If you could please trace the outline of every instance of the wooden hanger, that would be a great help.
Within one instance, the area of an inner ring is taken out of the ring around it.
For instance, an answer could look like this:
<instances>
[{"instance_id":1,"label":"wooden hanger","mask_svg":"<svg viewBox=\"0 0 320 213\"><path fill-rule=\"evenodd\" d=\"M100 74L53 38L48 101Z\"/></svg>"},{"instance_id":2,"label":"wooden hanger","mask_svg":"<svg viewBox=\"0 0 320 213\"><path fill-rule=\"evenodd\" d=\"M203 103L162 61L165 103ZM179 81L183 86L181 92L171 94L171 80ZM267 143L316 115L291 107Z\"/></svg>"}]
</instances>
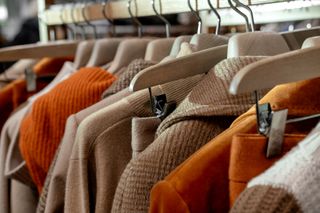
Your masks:
<instances>
[{"instance_id":1,"label":"wooden hanger","mask_svg":"<svg viewBox=\"0 0 320 213\"><path fill-rule=\"evenodd\" d=\"M158 64L150 67L138 73L133 79L130 84L130 91L136 91L158 85L177 80L200 74L206 73L220 61L226 58L227 54L227 45L223 45L221 46L215 47L197 52L186 56Z\"/></svg>"},{"instance_id":2,"label":"wooden hanger","mask_svg":"<svg viewBox=\"0 0 320 213\"><path fill-rule=\"evenodd\" d=\"M307 29L302 29L286 32L281 33L282 37L283 36L291 50L296 50L301 48L303 43L306 39L310 37L319 36L320 34L320 27L315 27Z\"/></svg>"},{"instance_id":3,"label":"wooden hanger","mask_svg":"<svg viewBox=\"0 0 320 213\"><path fill-rule=\"evenodd\" d=\"M163 59L161 62L161 63L164 62L175 59L178 54L179 54L180 48L183 42L187 42L189 43L192 37L191 35L183 35L185 36L180 36L176 37L173 44L171 48L170 54L164 58Z\"/></svg>"},{"instance_id":4,"label":"wooden hanger","mask_svg":"<svg viewBox=\"0 0 320 213\"><path fill-rule=\"evenodd\" d=\"M243 33L232 36L229 40L228 47L228 58L243 56L270 56L290 51L290 50L284 38L280 34L271 32L249 32L247 33Z\"/></svg>"},{"instance_id":5,"label":"wooden hanger","mask_svg":"<svg viewBox=\"0 0 320 213\"><path fill-rule=\"evenodd\" d=\"M114 58L116 54L120 42L124 40L121 38L104 38L106 39L101 39L96 41L93 48L90 58L87 64L86 63L86 67L95 67L102 66L112 61Z\"/></svg>"},{"instance_id":6,"label":"wooden hanger","mask_svg":"<svg viewBox=\"0 0 320 213\"><path fill-rule=\"evenodd\" d=\"M120 43L113 61L108 71L113 74L120 70L121 68L125 67L130 64L129 63L135 59L142 58L144 58L146 50L148 43L153 39L151 38L134 38L130 39L127 39L121 42Z\"/></svg>"},{"instance_id":7,"label":"wooden hanger","mask_svg":"<svg viewBox=\"0 0 320 213\"><path fill-rule=\"evenodd\" d=\"M63 40L65 41L57 41L45 43L40 43L21 45L3 48L0 49L0 60L1 62L8 61L15 61L21 59L39 59L45 57L55 57L74 56L76 52L77 47L79 43L79 41L67 41Z\"/></svg>"},{"instance_id":8,"label":"wooden hanger","mask_svg":"<svg viewBox=\"0 0 320 213\"><path fill-rule=\"evenodd\" d=\"M289 52L266 58L251 64L245 67L238 72L232 81L229 90L231 94L238 94L246 92L250 92L262 89L271 88L277 85L286 83L315 78L320 76L320 65L319 60L320 50L319 37L313 43L315 46ZM308 44L313 42L306 41Z\"/></svg>"},{"instance_id":9,"label":"wooden hanger","mask_svg":"<svg viewBox=\"0 0 320 213\"><path fill-rule=\"evenodd\" d=\"M138 73L133 79L130 84L130 91L136 91L158 85L181 79L200 74L206 73L220 61L226 58L227 54L227 39L215 35L206 34L202 37L197 36L193 37L193 42L191 39L190 43L198 43L200 48L206 48L212 45L211 48L202 50L189 55L159 63L159 64L150 67ZM202 38L207 38L208 44L202 43ZM216 47L217 44L226 44L221 46ZM191 10L193 10L190 5L190 1L188 1L189 6ZM201 27L202 26L198 26L198 32ZM201 18L197 16L200 19Z\"/></svg>"},{"instance_id":10,"label":"wooden hanger","mask_svg":"<svg viewBox=\"0 0 320 213\"><path fill-rule=\"evenodd\" d=\"M159 62L169 55L172 47L175 40L175 38L165 38L161 39L156 39L148 43L146 50L145 59L145 60L150 61Z\"/></svg>"},{"instance_id":11,"label":"wooden hanger","mask_svg":"<svg viewBox=\"0 0 320 213\"><path fill-rule=\"evenodd\" d=\"M155 40L149 43L147 47L145 58L145 60L157 62L159 62L164 58L169 55L174 39L170 37L170 25L169 21L158 12L155 5L155 0L151 0L151 4L154 12L160 20L164 22L165 24L166 34L166 38L158 39Z\"/></svg>"},{"instance_id":12,"label":"wooden hanger","mask_svg":"<svg viewBox=\"0 0 320 213\"><path fill-rule=\"evenodd\" d=\"M95 41L93 40L86 40L88 41L84 41L80 42L77 48L75 56L73 65L75 69L78 69L82 67L85 67L89 60L92 52Z\"/></svg>"},{"instance_id":13,"label":"wooden hanger","mask_svg":"<svg viewBox=\"0 0 320 213\"><path fill-rule=\"evenodd\" d=\"M234 57L245 56L270 56L283 53L292 50L300 49L303 43L307 38L320 35L320 27L317 27L308 29L303 29L287 32L282 33L262 32L253 32L238 34L233 36L229 39L228 50L228 58Z\"/></svg>"}]
</instances>

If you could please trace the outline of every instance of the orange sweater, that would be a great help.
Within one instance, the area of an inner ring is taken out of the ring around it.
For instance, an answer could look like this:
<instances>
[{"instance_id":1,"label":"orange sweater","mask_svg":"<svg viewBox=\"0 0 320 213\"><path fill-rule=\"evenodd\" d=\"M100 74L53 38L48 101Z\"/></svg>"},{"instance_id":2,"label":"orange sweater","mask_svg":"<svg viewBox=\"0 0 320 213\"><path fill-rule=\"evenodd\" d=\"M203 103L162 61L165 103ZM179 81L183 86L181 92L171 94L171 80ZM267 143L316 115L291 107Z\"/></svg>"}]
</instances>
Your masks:
<instances>
[{"instance_id":1,"label":"orange sweater","mask_svg":"<svg viewBox=\"0 0 320 213\"><path fill-rule=\"evenodd\" d=\"M21 104L26 101L29 97L45 87L48 83L44 81L37 81L37 91L33 92L28 92L26 89L26 82L23 78L19 80L16 80L6 86L0 90L0 131L4 124L12 112ZM33 67L33 71L37 74L47 74L58 73L66 60L71 60L71 58L45 58L40 61Z\"/></svg>"},{"instance_id":2,"label":"orange sweater","mask_svg":"<svg viewBox=\"0 0 320 213\"><path fill-rule=\"evenodd\" d=\"M41 192L49 167L53 159L56 150L63 136L66 121L69 116L93 104L99 100L103 91L111 85L115 79L115 77L106 71L99 68L82 68L66 80L60 83L48 93L42 96L34 102L32 109L28 115L24 119L20 128L20 139L19 144L22 155L25 160L31 176L38 189L39 192Z\"/></svg>"}]
</instances>

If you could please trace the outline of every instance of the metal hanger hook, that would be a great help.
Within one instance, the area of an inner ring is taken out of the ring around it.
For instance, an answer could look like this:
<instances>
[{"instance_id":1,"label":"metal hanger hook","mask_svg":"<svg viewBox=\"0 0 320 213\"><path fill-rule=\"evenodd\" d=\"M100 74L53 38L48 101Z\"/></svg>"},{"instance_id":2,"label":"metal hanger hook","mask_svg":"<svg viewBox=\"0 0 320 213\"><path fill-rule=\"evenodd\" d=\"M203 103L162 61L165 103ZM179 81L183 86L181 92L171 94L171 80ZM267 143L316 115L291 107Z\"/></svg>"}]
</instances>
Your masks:
<instances>
[{"instance_id":1,"label":"metal hanger hook","mask_svg":"<svg viewBox=\"0 0 320 213\"><path fill-rule=\"evenodd\" d=\"M73 39L75 38L75 34L76 34L72 28L66 23L63 17L63 14L66 9L65 7L65 3L62 7L61 12L59 17L62 23L66 26L67 30L68 30L72 33L69 35L73 36L70 38Z\"/></svg>"},{"instance_id":2,"label":"metal hanger hook","mask_svg":"<svg viewBox=\"0 0 320 213\"><path fill-rule=\"evenodd\" d=\"M228 2L230 6L233 10L244 18L246 23L246 32L249 32L250 30L250 26L249 22L248 17L235 6L233 4L231 0L228 0Z\"/></svg>"},{"instance_id":3,"label":"metal hanger hook","mask_svg":"<svg viewBox=\"0 0 320 213\"><path fill-rule=\"evenodd\" d=\"M131 4L132 0L128 0L127 5L128 12L131 18L138 27L138 37L141 38L142 36L142 25L140 21L134 16L133 15L131 9Z\"/></svg>"},{"instance_id":4,"label":"metal hanger hook","mask_svg":"<svg viewBox=\"0 0 320 213\"><path fill-rule=\"evenodd\" d=\"M81 38L85 40L86 38L85 33L84 26L81 25L76 22L75 15L76 6L76 2L75 1L71 4L73 5L71 9L71 17L73 24L81 29Z\"/></svg>"},{"instance_id":5,"label":"metal hanger hook","mask_svg":"<svg viewBox=\"0 0 320 213\"><path fill-rule=\"evenodd\" d=\"M165 23L166 31L166 37L169 38L170 36L170 27L171 25L169 21L156 10L155 1L156 0L151 0L151 2L153 10L157 16L158 17Z\"/></svg>"},{"instance_id":6,"label":"metal hanger hook","mask_svg":"<svg viewBox=\"0 0 320 213\"><path fill-rule=\"evenodd\" d=\"M198 33L199 35L202 31L202 20L197 11L195 10L194 9L191 4L191 0L188 0L188 5L191 12L197 17L198 21L197 35Z\"/></svg>"},{"instance_id":7,"label":"metal hanger hook","mask_svg":"<svg viewBox=\"0 0 320 213\"><path fill-rule=\"evenodd\" d=\"M213 6L211 2L211 0L208 0L208 3L211 10L215 15L217 18L217 22L215 34L218 35L220 33L221 23L221 17L218 12Z\"/></svg>"},{"instance_id":8,"label":"metal hanger hook","mask_svg":"<svg viewBox=\"0 0 320 213\"><path fill-rule=\"evenodd\" d=\"M238 0L233 0L236 4L236 6L239 6L244 8L250 13L251 25L250 23L251 31L252 32L254 32L254 26L255 24L253 12L251 8L249 6L242 3Z\"/></svg>"},{"instance_id":9,"label":"metal hanger hook","mask_svg":"<svg viewBox=\"0 0 320 213\"><path fill-rule=\"evenodd\" d=\"M109 18L107 12L106 13L107 1L109 0L107 0L101 3L102 10L102 13L105 19L111 24L111 28L112 36L116 36L115 25L114 26L114 21Z\"/></svg>"},{"instance_id":10,"label":"metal hanger hook","mask_svg":"<svg viewBox=\"0 0 320 213\"><path fill-rule=\"evenodd\" d=\"M85 22L88 26L92 27L94 35L94 37L96 40L98 36L97 33L97 29L95 25L90 22L86 16L86 12L85 11L88 4L88 2L86 2L82 5L81 12L82 16Z\"/></svg>"}]
</instances>

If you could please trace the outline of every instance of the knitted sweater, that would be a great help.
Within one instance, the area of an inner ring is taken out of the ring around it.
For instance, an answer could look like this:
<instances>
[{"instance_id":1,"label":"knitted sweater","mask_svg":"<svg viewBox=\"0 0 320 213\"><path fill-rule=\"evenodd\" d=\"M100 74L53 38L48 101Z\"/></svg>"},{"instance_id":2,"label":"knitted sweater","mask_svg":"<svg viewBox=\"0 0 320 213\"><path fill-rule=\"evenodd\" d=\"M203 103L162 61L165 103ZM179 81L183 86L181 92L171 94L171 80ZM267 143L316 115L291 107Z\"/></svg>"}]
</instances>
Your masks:
<instances>
[{"instance_id":1,"label":"knitted sweater","mask_svg":"<svg viewBox=\"0 0 320 213\"><path fill-rule=\"evenodd\" d=\"M188 212L228 212L230 208L230 189L228 177L229 177L230 155L231 141L235 134L252 134L257 133L255 105L247 112L239 117L230 127L199 150L181 164L162 181L156 184L153 188L151 194L151 203L150 212L173 212L177 213ZM270 103L273 110L288 109L288 117L295 117L320 113L320 99L318 98L320 94L319 86L320 78L317 79L276 86L265 96L260 101L260 103ZM315 122L307 122L291 123L286 125L286 134L304 134L309 133L311 128L315 126ZM246 175L245 170L242 176ZM247 166L251 166L251 161Z\"/></svg>"},{"instance_id":2,"label":"knitted sweater","mask_svg":"<svg viewBox=\"0 0 320 213\"><path fill-rule=\"evenodd\" d=\"M129 87L131 81L137 73L138 73L144 69L149 67L155 64L154 62L143 60L145 59L135 59L130 63L125 71L123 71L117 80L103 93L102 98L105 98L122 90L128 87Z\"/></svg>"},{"instance_id":3,"label":"knitted sweater","mask_svg":"<svg viewBox=\"0 0 320 213\"><path fill-rule=\"evenodd\" d=\"M26 162L28 169L33 180L37 187L39 192L41 192L45 178L54 155L63 135L66 121L68 116L81 110L93 104L99 100L103 91L115 81L115 77L107 72L99 68L83 68L69 78L58 85L48 93L44 95L34 102L32 110L24 119L20 128L20 139L19 144L22 155Z\"/></svg>"},{"instance_id":4,"label":"knitted sweater","mask_svg":"<svg viewBox=\"0 0 320 213\"><path fill-rule=\"evenodd\" d=\"M37 81L36 90L35 92L28 92L26 88L26 82L23 78L19 80L16 80L6 86L0 90L0 110L1 114L0 119L0 130L1 130L5 122L13 111L21 104L27 100L31 96L45 87L48 83L44 81ZM44 58L34 66L33 71L38 74L58 73L66 60L69 60L69 58Z\"/></svg>"},{"instance_id":5,"label":"knitted sweater","mask_svg":"<svg viewBox=\"0 0 320 213\"><path fill-rule=\"evenodd\" d=\"M56 152L55 157L58 161L53 161L50 167L39 202L37 212L44 212L49 213L63 210L64 206L64 199L65 187L65 183L68 167L69 165L65 163L69 158L76 136L78 125L88 116L94 112L107 106L116 101L114 100L118 95L123 96L119 100L130 94L131 92L122 90L129 86L130 82L135 75L143 69L153 64L142 59L138 59L131 62L125 70L120 74L118 79L103 93L103 100L73 115L68 118L63 138L60 145L61 148ZM116 94L115 96L111 94Z\"/></svg>"},{"instance_id":6,"label":"knitted sweater","mask_svg":"<svg viewBox=\"0 0 320 213\"><path fill-rule=\"evenodd\" d=\"M301 142L282 159L262 174L251 181L249 183L246 190L240 195L231 211L232 213L241 212L257 212L258 210L262 210L261 212L285 213L288 212L300 212L313 213L319 212L320 206L320 196L319 192L320 176L320 161L319 157L320 153L319 139L320 129L320 124L306 139Z\"/></svg>"},{"instance_id":7,"label":"knitted sweater","mask_svg":"<svg viewBox=\"0 0 320 213\"><path fill-rule=\"evenodd\" d=\"M259 57L256 58L244 57L239 59L231 59L223 61L208 73L204 78L189 94L185 100L181 103L177 109L162 122L157 131L157 137L153 143L149 146L135 158L130 161L121 177L115 196L112 209L112 212L118 213L137 212L147 212L149 204L149 197L152 186L156 183L161 180L192 154L218 134L229 127L235 117L244 112L254 104L254 100L251 94L246 94L235 96L229 95L228 88L233 76L243 67L259 59Z\"/></svg>"}]
</instances>

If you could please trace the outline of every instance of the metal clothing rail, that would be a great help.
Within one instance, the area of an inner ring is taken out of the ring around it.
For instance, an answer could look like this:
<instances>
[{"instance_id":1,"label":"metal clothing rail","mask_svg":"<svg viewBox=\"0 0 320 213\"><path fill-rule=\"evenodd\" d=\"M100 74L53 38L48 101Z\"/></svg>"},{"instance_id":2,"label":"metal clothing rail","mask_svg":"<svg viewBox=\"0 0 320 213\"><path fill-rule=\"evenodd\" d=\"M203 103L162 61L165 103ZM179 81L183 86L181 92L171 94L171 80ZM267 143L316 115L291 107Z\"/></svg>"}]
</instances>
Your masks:
<instances>
[{"instance_id":1,"label":"metal clothing rail","mask_svg":"<svg viewBox=\"0 0 320 213\"><path fill-rule=\"evenodd\" d=\"M82 7L74 7L76 8L54 9L49 9L42 12L39 12L39 16L48 26L53 25L58 25L63 24L62 21L63 19L64 23L85 22L82 13ZM156 6L159 12L160 10L162 14L170 14L188 12L190 11L186 0L157 0ZM130 18L127 7L127 0L121 1L109 1L105 7L106 13L110 19L117 19ZM135 16L139 17L150 16L155 16L154 11L150 2L150 0L133 0L131 5L131 9ZM97 4L91 4L86 6L85 9L86 18L90 21L100 20L105 19L102 13L103 5L95 3ZM253 5L270 3L283 1L285 0L239 0L243 3L247 5ZM199 10L209 10L210 8L206 0L193 0L193 6ZM229 7L228 0L212 0L212 4L217 8L224 8ZM72 12L74 16L74 20L72 17Z\"/></svg>"}]
</instances>

